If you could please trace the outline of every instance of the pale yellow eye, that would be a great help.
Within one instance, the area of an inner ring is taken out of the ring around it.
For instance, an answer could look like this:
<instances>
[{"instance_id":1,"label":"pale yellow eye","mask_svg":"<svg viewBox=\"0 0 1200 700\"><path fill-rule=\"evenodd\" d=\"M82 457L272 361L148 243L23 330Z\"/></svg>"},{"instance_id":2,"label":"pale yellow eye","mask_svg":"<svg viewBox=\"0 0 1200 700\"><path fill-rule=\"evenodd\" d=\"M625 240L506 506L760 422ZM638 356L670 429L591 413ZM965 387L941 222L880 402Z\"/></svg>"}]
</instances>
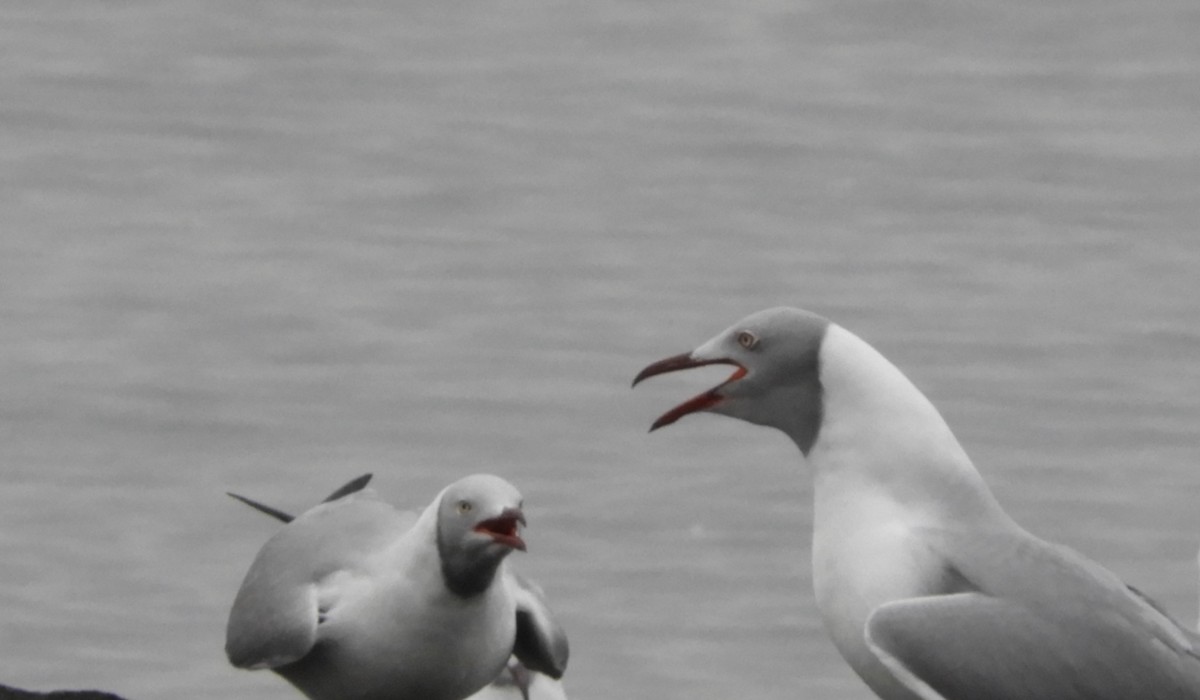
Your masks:
<instances>
[{"instance_id":1,"label":"pale yellow eye","mask_svg":"<svg viewBox=\"0 0 1200 700\"><path fill-rule=\"evenodd\" d=\"M468 501L464 500L460 501L456 504L457 509L460 514L465 514L469 513L473 509L473 505Z\"/></svg>"},{"instance_id":2,"label":"pale yellow eye","mask_svg":"<svg viewBox=\"0 0 1200 700\"><path fill-rule=\"evenodd\" d=\"M758 344L759 340L756 335L749 331L742 331L737 334L737 341L739 345L746 349L753 349Z\"/></svg>"}]
</instances>

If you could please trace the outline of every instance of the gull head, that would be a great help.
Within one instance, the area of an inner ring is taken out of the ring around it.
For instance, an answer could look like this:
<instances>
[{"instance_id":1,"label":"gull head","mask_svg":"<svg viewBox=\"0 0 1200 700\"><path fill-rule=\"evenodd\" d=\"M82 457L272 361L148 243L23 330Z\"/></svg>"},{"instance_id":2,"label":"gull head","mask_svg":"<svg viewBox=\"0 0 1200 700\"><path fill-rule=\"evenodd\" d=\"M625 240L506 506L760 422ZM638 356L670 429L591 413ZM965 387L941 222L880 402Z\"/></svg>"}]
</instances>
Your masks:
<instances>
[{"instance_id":1,"label":"gull head","mask_svg":"<svg viewBox=\"0 0 1200 700\"><path fill-rule=\"evenodd\" d=\"M437 504L437 543L442 562L443 575L449 589L464 597L485 591L502 560L514 550L525 551L526 545L520 535L520 528L525 525L522 497L515 487L500 477L489 475L473 475L460 480L443 489Z\"/></svg>"},{"instance_id":2,"label":"gull head","mask_svg":"<svg viewBox=\"0 0 1200 700\"><path fill-rule=\"evenodd\" d=\"M692 351L669 357L647 366L635 377L634 385L652 376L708 365L723 364L733 366L733 372L725 381L667 411L652 424L651 431L666 426L691 413L710 412L737 418L756 424L777 428L789 434L806 454L816 438L820 425L822 407L819 371L820 351L829 321L821 316L799 309L780 307L757 312L739 321Z\"/></svg>"}]
</instances>

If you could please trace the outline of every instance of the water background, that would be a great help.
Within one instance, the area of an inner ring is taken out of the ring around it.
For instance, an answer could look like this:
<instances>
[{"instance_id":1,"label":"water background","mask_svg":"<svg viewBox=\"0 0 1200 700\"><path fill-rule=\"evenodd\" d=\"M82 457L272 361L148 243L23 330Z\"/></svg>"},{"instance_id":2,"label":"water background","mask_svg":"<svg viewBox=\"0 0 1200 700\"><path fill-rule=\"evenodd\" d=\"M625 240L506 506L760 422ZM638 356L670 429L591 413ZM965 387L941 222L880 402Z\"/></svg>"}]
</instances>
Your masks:
<instances>
[{"instance_id":1,"label":"water background","mask_svg":"<svg viewBox=\"0 0 1200 700\"><path fill-rule=\"evenodd\" d=\"M232 489L296 512L363 471L391 501L420 507L453 478L481 470L505 475L526 494L530 551L516 563L544 584L573 640L568 685L574 699L634 698L867 700L870 696L828 643L813 607L809 565L811 482L797 451L779 434L707 415L646 435L657 414L723 377L718 370L662 378L630 392L629 380L645 363L691 348L747 313L781 303L819 310L873 342L932 396L1009 512L1035 532L1087 552L1191 622L1196 614L1200 489L1200 9L1194 0L905 1L377 2L370 1L10 2L0 8L0 683L36 688L99 687L136 699L295 699L278 677L232 669L222 655L225 615L246 567L275 525L223 495Z\"/></svg>"}]
</instances>

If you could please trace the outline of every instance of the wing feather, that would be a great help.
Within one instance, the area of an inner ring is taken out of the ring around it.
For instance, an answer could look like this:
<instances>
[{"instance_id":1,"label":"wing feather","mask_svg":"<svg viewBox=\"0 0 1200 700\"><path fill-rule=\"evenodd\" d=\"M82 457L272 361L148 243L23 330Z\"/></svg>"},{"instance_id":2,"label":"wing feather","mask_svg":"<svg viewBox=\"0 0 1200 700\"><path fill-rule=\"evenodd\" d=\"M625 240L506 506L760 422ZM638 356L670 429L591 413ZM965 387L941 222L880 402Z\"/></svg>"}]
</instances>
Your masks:
<instances>
[{"instance_id":1,"label":"wing feather","mask_svg":"<svg viewBox=\"0 0 1200 700\"><path fill-rule=\"evenodd\" d=\"M921 697L951 700L1012 700L1018 698L1052 698L1063 700L1200 700L1200 662L1187 650L1163 643L1158 631L1132 617L1099 606L1090 610L1073 606L1052 607L972 592L910 599L880 605L867 621L867 643L886 666L903 669L895 675Z\"/></svg>"},{"instance_id":2,"label":"wing feather","mask_svg":"<svg viewBox=\"0 0 1200 700\"><path fill-rule=\"evenodd\" d=\"M371 560L374 554L393 543L411 528L416 518L376 499L371 491L360 491L332 502L319 505L288 523L262 547L251 566L235 599L227 625L226 651L232 665L243 668L274 668L303 658L319 640L320 606L330 609L337 605L337 590L320 585L337 574L353 571Z\"/></svg>"},{"instance_id":3,"label":"wing feather","mask_svg":"<svg viewBox=\"0 0 1200 700\"><path fill-rule=\"evenodd\" d=\"M517 602L517 629L513 653L525 667L559 680L565 671L569 655L569 646L565 631L555 618L546 602L541 587L516 573L506 573L507 582L512 586Z\"/></svg>"}]
</instances>

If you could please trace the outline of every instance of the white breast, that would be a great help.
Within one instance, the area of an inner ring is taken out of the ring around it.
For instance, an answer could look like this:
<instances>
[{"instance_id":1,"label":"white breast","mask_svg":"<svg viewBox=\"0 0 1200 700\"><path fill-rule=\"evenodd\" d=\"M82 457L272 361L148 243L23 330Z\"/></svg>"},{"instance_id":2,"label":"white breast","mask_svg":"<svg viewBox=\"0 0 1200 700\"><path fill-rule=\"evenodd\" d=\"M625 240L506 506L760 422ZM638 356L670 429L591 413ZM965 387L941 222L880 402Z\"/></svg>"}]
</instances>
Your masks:
<instances>
[{"instance_id":1,"label":"white breast","mask_svg":"<svg viewBox=\"0 0 1200 700\"><path fill-rule=\"evenodd\" d=\"M906 694L883 694L896 683L865 644L866 620L876 608L885 602L935 593L940 585L942 564L938 555L928 547L919 527L906 522L901 509L884 496L858 493L852 502L839 498L838 490L826 488L818 496L813 541L813 582L817 605L825 625L838 650L859 675L883 697L910 697Z\"/></svg>"},{"instance_id":2,"label":"white breast","mask_svg":"<svg viewBox=\"0 0 1200 700\"><path fill-rule=\"evenodd\" d=\"M462 698L496 678L509 658L515 634L516 600L508 586L494 585L482 594L464 600L448 591L440 581L440 571L434 562L414 562L392 551L371 560L353 575L341 573L322 581L322 597L335 601L319 628L316 658L293 670L285 668L279 670L310 697L373 700L377 698ZM414 549L420 556L435 556L435 550Z\"/></svg>"},{"instance_id":3,"label":"white breast","mask_svg":"<svg viewBox=\"0 0 1200 700\"><path fill-rule=\"evenodd\" d=\"M941 529L948 523L961 524L960 512L974 508L986 515L994 501L938 412L898 369L862 340L834 324L828 330L822 346L820 374L824 399L822 427L807 459L814 475L813 579L818 608L836 646L857 673L883 698L913 698L912 693L900 687L868 648L864 637L866 620L879 605L891 601L943 592L947 566L939 551Z\"/></svg>"}]
</instances>

